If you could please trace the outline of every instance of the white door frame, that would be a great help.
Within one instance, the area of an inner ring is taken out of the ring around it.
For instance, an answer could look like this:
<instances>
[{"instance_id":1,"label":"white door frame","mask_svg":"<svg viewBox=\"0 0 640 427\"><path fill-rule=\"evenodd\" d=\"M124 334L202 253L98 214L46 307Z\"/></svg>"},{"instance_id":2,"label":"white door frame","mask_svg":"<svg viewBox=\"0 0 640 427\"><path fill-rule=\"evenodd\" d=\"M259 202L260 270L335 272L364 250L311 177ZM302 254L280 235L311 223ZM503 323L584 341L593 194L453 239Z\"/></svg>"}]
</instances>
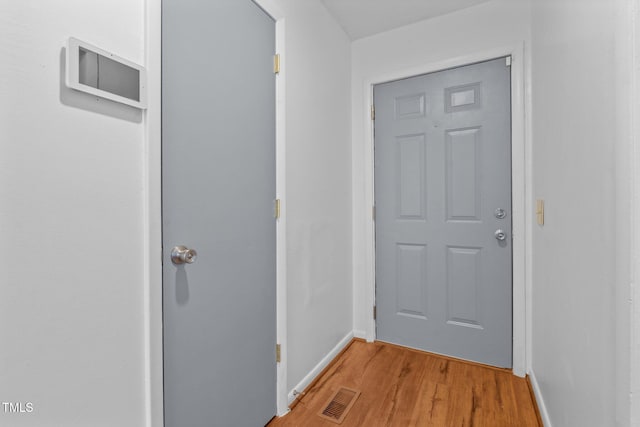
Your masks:
<instances>
[{"instance_id":1,"label":"white door frame","mask_svg":"<svg viewBox=\"0 0 640 427\"><path fill-rule=\"evenodd\" d=\"M640 218L640 31L638 27L640 20L640 0L618 0L617 4L616 23L616 50L615 64L619 70L616 79L616 89L617 101L620 108L616 125L619 136L616 149L616 187L618 192L616 200L617 256L616 299L616 388L617 413L621 426L634 426L640 424L640 226L637 225Z\"/></svg>"},{"instance_id":2,"label":"white door frame","mask_svg":"<svg viewBox=\"0 0 640 427\"><path fill-rule=\"evenodd\" d=\"M163 390L162 273L161 138L161 0L148 0L146 4L145 56L148 74L148 107L144 114L146 136L143 149L145 162L144 175L145 190L143 195L144 215L144 251L145 273L143 279L144 286L145 382L145 427L160 427L164 425ZM287 397L287 333L286 235L286 209L282 208L276 224L276 304L277 340L281 347L281 361L277 366L276 415L284 415L289 411ZM276 21L276 51L281 57L281 69L276 79L276 197L280 199L284 208L286 203L285 108L286 57L285 46L285 15L275 0L252 0Z\"/></svg>"},{"instance_id":3,"label":"white door frame","mask_svg":"<svg viewBox=\"0 0 640 427\"><path fill-rule=\"evenodd\" d=\"M530 347L531 281L531 236L532 218L530 214L532 206L531 200L532 188L531 163L532 159L528 126L525 120L525 93L525 57L524 44L514 46L509 46L449 59L416 67L399 69L394 72L366 79L364 83L365 139L366 150L364 162L365 166L365 206L374 206L374 155L373 122L369 116L370 107L373 103L373 89L374 85L506 56L512 56L512 76L511 80L512 100L512 168L513 268L513 373L522 377L527 373ZM367 280L366 295L366 306L371 307L375 305L375 224L367 208L365 243L367 249L365 270L370 276L371 280ZM368 320L365 332L367 341L375 340L375 321L372 314Z\"/></svg>"},{"instance_id":4,"label":"white door frame","mask_svg":"<svg viewBox=\"0 0 640 427\"><path fill-rule=\"evenodd\" d=\"M618 26L623 38L630 37L625 41L630 44L625 46L629 50L622 50L622 62L631 58L631 66L625 69L629 72L630 88L620 88L625 93L631 93L631 101L630 114L632 122L629 129L630 133L630 145L624 155L628 153L631 160L630 172L632 185L631 192L631 205L630 212L632 236L630 260L631 266L631 280L633 284L630 291L631 306L630 311L630 334L629 353L630 365L629 369L631 402L630 417L629 425L638 425L640 421L640 279L640 227L635 225L640 218L640 31L638 27L640 20L640 0L628 1L622 13L618 18L621 22ZM627 350L626 341L622 336L618 349L619 353L626 357ZM627 283L623 281L624 290L628 289ZM626 181L627 177L621 177ZM623 375L627 373L623 369Z\"/></svg>"}]
</instances>

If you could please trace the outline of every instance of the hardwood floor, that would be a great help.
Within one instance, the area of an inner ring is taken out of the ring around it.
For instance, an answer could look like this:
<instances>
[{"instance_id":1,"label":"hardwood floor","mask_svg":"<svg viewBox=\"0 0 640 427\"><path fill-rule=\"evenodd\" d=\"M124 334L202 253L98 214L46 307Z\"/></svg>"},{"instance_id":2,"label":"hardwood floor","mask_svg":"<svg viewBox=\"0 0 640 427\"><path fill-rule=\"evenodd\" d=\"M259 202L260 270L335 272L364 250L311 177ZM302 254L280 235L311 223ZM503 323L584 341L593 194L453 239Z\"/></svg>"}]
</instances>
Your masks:
<instances>
[{"instance_id":1,"label":"hardwood floor","mask_svg":"<svg viewBox=\"0 0 640 427\"><path fill-rule=\"evenodd\" d=\"M269 427L293 426L316 427L334 427L338 425L317 415L340 386L360 390L361 394L341 425L345 427L414 426L497 427L501 426L536 427L542 426L527 380L515 376L508 370L489 367L378 342L371 343L355 340L309 387L288 415L270 421Z\"/></svg>"}]
</instances>

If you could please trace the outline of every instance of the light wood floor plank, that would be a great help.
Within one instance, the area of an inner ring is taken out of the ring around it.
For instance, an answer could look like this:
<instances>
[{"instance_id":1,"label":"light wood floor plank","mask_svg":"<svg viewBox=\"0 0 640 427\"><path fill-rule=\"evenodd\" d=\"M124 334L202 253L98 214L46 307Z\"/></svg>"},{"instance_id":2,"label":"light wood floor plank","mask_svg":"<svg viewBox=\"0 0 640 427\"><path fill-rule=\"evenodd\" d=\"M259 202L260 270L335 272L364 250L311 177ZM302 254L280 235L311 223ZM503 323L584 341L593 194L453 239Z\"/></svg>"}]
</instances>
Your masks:
<instances>
[{"instance_id":1,"label":"light wood floor plank","mask_svg":"<svg viewBox=\"0 0 640 427\"><path fill-rule=\"evenodd\" d=\"M329 398L341 387L356 389L362 393L340 426L346 427L409 426L450 427L510 427L540 427L541 423L526 379L516 377L509 371L431 354L380 342L371 343L355 340L305 392L289 415L272 420L268 427L334 427L338 425L317 416Z\"/></svg>"}]
</instances>

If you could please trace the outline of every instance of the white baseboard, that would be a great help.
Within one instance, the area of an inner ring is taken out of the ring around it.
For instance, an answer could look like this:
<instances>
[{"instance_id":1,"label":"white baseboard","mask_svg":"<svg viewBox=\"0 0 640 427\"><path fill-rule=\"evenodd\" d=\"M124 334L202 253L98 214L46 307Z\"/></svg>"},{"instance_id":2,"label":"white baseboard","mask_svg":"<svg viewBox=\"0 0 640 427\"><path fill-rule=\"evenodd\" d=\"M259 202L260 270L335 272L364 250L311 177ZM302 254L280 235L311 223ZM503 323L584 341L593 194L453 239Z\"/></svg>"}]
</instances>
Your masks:
<instances>
[{"instance_id":1,"label":"white baseboard","mask_svg":"<svg viewBox=\"0 0 640 427\"><path fill-rule=\"evenodd\" d=\"M302 380L288 393L288 403L291 404L297 396L297 394L305 390L311 383L333 360L351 341L354 337L354 332L352 331L347 334Z\"/></svg>"},{"instance_id":2,"label":"white baseboard","mask_svg":"<svg viewBox=\"0 0 640 427\"><path fill-rule=\"evenodd\" d=\"M360 330L354 330L353 333L354 338L365 339L366 341L366 331Z\"/></svg>"},{"instance_id":3,"label":"white baseboard","mask_svg":"<svg viewBox=\"0 0 640 427\"><path fill-rule=\"evenodd\" d=\"M528 374L529 376L529 380L531 383L537 404L543 423L544 427L552 427L551 421L543 398L534 372L531 369Z\"/></svg>"}]
</instances>

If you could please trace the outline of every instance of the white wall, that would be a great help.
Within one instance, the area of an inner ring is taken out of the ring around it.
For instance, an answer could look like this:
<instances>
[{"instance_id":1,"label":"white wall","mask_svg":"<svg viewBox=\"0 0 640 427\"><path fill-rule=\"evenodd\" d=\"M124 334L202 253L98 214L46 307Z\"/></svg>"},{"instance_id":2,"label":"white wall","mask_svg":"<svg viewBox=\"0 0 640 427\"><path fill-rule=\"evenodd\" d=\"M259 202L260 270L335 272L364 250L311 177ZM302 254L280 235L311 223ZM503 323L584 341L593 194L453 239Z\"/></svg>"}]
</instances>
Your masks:
<instances>
[{"instance_id":1,"label":"white wall","mask_svg":"<svg viewBox=\"0 0 640 427\"><path fill-rule=\"evenodd\" d=\"M144 255L149 253L148 243L159 240L147 234L146 227L157 229L157 213L146 211L157 205L157 171L158 149L145 144L145 118L139 111L70 91L62 83L62 48L68 35L78 37L139 63L145 63L145 1L120 0L101 3L67 0L50 3L29 0L0 3L0 48L4 56L0 74L0 109L2 120L0 148L0 232L2 236L1 262L0 337L0 402L33 402L34 413L19 415L4 414L0 404L0 425L143 426L150 402L154 418L159 415L158 383L148 396L147 326L145 280L158 281L157 263ZM284 67L286 71L286 198L283 205L287 220L288 332L284 352L288 363L287 388L291 391L352 329L351 246L350 40L317 0L273 0L286 20ZM148 49L157 51L158 24L152 23ZM151 307L152 337L157 342L158 307ZM151 91L159 89L156 69L151 69ZM159 375L157 355L152 355L152 379ZM158 94L150 93L150 110L157 111ZM159 19L156 1L151 4L149 18ZM149 128L152 140L158 139L156 122ZM156 57L150 66L159 67Z\"/></svg>"},{"instance_id":2,"label":"white wall","mask_svg":"<svg viewBox=\"0 0 640 427\"><path fill-rule=\"evenodd\" d=\"M595 426L628 425L628 351L628 320L617 318L617 311L629 296L628 253L629 215L628 161L630 152L621 139L627 132L622 116L628 114L628 103L618 97L626 91L619 89L621 64L616 43L616 2L609 0L588 0L577 5L573 0L532 0L533 118L535 197L545 199L545 226L534 228L533 291L533 370L551 423L555 426Z\"/></svg>"},{"instance_id":3,"label":"white wall","mask_svg":"<svg viewBox=\"0 0 640 427\"><path fill-rule=\"evenodd\" d=\"M353 230L354 327L356 335L364 336L371 318L371 303L367 297L367 291L373 280L367 261L371 256L372 247L367 243L368 225L373 200L366 183L372 179L372 170L366 159L371 159L370 146L365 140L368 110L365 83L377 78L395 74L400 70L412 69L457 58L494 50L498 48L517 46L528 42L530 22L528 3L520 1L495 0L474 7L355 41L352 48L352 120L354 124L352 134L353 146Z\"/></svg>"},{"instance_id":4,"label":"white wall","mask_svg":"<svg viewBox=\"0 0 640 427\"><path fill-rule=\"evenodd\" d=\"M72 92L61 84L62 49L68 36L78 37L139 63L144 61L144 1L112 0L108 2L9 0L0 1L0 190L0 296L0 402L33 402L33 413L8 415L0 405L0 426L143 426L145 421L145 391L143 271L143 171L144 128L142 115L133 109Z\"/></svg>"},{"instance_id":5,"label":"white wall","mask_svg":"<svg viewBox=\"0 0 640 427\"><path fill-rule=\"evenodd\" d=\"M280 0L286 23L286 55L283 59L286 75L286 195L283 206L286 212L287 232L287 345L285 349L288 369L287 376L287 387L290 392L352 329L351 238L350 57L350 40L318 0Z\"/></svg>"},{"instance_id":6,"label":"white wall","mask_svg":"<svg viewBox=\"0 0 640 427\"><path fill-rule=\"evenodd\" d=\"M117 1L102 5L69 0L48 6L34 1L1 4L3 65L0 71L3 121L0 224L3 237L3 298L0 303L2 323L17 326L1 330L3 364L0 401L34 402L35 412L10 419L16 425L42 425L59 422L68 425L143 425L145 410L144 312L145 242L145 164L143 116L134 110L72 92L61 85L61 48L70 34L141 63L144 58L144 2ZM281 0L286 22L287 128L287 197L284 203L287 218L288 282L288 389L292 389L352 328L351 274L350 103L350 41L318 1ZM15 257L21 251L28 257Z\"/></svg>"}]
</instances>

